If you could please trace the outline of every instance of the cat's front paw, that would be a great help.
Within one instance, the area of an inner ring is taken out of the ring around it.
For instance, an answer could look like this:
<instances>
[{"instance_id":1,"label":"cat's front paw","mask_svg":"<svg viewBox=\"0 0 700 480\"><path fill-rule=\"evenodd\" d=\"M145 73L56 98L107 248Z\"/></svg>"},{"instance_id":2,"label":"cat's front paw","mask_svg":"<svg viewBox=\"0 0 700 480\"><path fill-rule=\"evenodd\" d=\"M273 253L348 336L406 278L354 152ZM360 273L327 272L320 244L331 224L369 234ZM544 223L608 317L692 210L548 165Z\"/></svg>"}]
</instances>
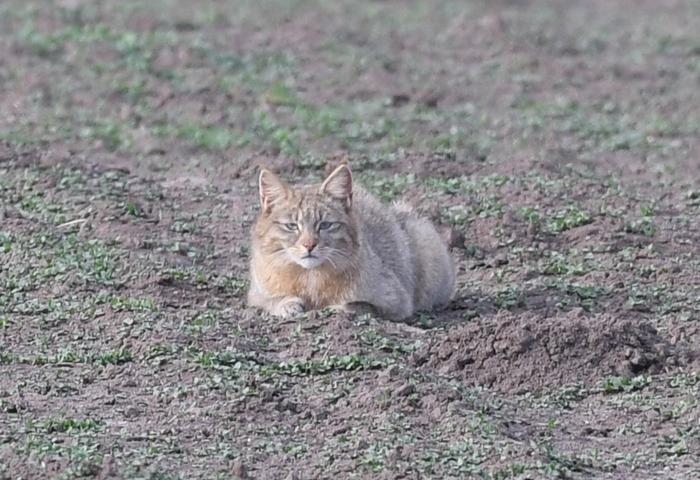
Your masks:
<instances>
[{"instance_id":1,"label":"cat's front paw","mask_svg":"<svg viewBox=\"0 0 700 480\"><path fill-rule=\"evenodd\" d=\"M305 309L303 301L297 297L288 297L283 299L273 307L270 311L272 315L284 318L289 318L297 316L303 313Z\"/></svg>"}]
</instances>

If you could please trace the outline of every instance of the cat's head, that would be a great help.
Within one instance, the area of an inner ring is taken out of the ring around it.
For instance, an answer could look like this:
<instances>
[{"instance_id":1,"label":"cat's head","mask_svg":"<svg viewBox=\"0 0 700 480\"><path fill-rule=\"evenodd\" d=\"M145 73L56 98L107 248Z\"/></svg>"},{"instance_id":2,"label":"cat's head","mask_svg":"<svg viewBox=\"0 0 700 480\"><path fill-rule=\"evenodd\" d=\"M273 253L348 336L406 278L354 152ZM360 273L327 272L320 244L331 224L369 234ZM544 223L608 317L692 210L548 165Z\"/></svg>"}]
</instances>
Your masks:
<instances>
[{"instance_id":1,"label":"cat's head","mask_svg":"<svg viewBox=\"0 0 700 480\"><path fill-rule=\"evenodd\" d=\"M340 165L321 184L304 186L291 186L266 169L261 170L259 178L259 188L261 211L253 233L255 241L271 266L294 263L306 269L312 269L326 265L343 271L353 264L357 246L357 226L352 211L352 175L347 165Z\"/></svg>"}]
</instances>

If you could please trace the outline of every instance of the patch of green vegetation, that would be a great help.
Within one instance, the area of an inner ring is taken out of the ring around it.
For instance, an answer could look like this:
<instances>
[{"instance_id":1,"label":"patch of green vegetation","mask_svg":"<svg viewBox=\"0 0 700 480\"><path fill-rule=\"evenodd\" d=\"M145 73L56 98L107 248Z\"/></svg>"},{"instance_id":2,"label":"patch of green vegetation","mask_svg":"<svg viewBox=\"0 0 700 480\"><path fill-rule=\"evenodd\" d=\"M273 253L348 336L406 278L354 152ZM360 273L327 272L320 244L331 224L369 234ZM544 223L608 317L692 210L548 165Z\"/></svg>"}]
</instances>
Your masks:
<instances>
[{"instance_id":1,"label":"patch of green vegetation","mask_svg":"<svg viewBox=\"0 0 700 480\"><path fill-rule=\"evenodd\" d=\"M521 207L518 211L519 215L528 223L535 226L539 226L542 222L541 216L537 207L528 206L526 207Z\"/></svg>"},{"instance_id":2,"label":"patch of green vegetation","mask_svg":"<svg viewBox=\"0 0 700 480\"><path fill-rule=\"evenodd\" d=\"M184 125L168 124L158 123L151 128L151 132L158 137L174 137L188 142L197 148L212 151L223 151L233 147L242 147L249 143L252 139L251 134L245 133L229 127L217 125L202 125L189 123Z\"/></svg>"},{"instance_id":3,"label":"patch of green vegetation","mask_svg":"<svg viewBox=\"0 0 700 480\"><path fill-rule=\"evenodd\" d=\"M228 350L220 352L213 352L205 351L194 348L190 348L187 353L194 362L206 367L219 369L224 368L234 368L234 370L247 369L256 369L258 364L254 355L233 350Z\"/></svg>"},{"instance_id":4,"label":"patch of green vegetation","mask_svg":"<svg viewBox=\"0 0 700 480\"><path fill-rule=\"evenodd\" d=\"M110 120L104 120L97 123L82 127L79 132L80 138L97 140L101 142L107 150L113 151L122 148L127 148L132 144L132 140L130 136L127 132L127 128L122 122Z\"/></svg>"},{"instance_id":5,"label":"patch of green vegetation","mask_svg":"<svg viewBox=\"0 0 700 480\"><path fill-rule=\"evenodd\" d=\"M667 333L698 318L700 298L689 280L698 267L692 236L700 196L682 162L692 154L700 124L689 103L700 69L692 19L700 12L680 6L663 9L663 22L645 22L645 7L629 11L630 22L609 22L623 10L574 6L563 15L541 2L515 9L505 5L496 19L477 2L418 2L408 10L389 2L211 2L193 7L185 2L63 2L60 6L12 0L0 3L0 32L12 67L2 73L8 119L0 137L0 331L4 333L0 364L21 375L0 396L9 434L2 438L11 463L0 464L0 477L21 462L29 477L94 478L112 468L102 455L115 455L118 476L133 478L230 477L234 460L255 474L272 458L310 459L331 477L347 466L360 476L505 479L512 478L681 475L696 466L698 375L674 367L647 387L644 380L609 377L596 387L547 385L546 390L519 394L465 386L458 373L426 364L417 369L408 357L417 344L446 339L455 325L476 316L491 322L495 307L557 316L551 305L617 313L627 308ZM245 177L256 158L292 163L298 177L319 177L328 157L347 154L356 175L387 201L423 192L445 221L458 226L465 241L452 250L459 272L459 296L448 310L418 316L424 333L365 316L348 325L330 309L293 324L244 310L246 243L237 230L248 228L255 186ZM186 448L167 425L139 436L127 424L66 417L36 418L22 400L28 393L39 406L68 394L89 409L96 406L80 386L104 382L103 366L132 361L148 377L167 380L146 388L163 409L207 416ZM451 46L475 25L489 37L459 53L479 60L462 69ZM212 174L220 169L231 182L164 188L160 179ZM581 432L579 449L564 451L567 432L592 410L602 419ZM243 408L276 410L260 429L230 414ZM505 40L528 47L496 58L482 50ZM542 51L565 67L537 88L552 70L531 55ZM417 389L407 396L395 395L394 385L405 373ZM648 249L638 244L658 234L673 232L673 240ZM389 368L378 384L370 369L401 362L397 378ZM409 173L415 159L436 171L424 179ZM627 414L640 409L658 415L663 429L649 429L651 419ZM231 348L214 352L187 346L219 344L223 334ZM339 409L350 412L337 427L321 425ZM337 350L336 329L350 329L349 345ZM599 220L584 238L563 232ZM383 410L380 416L355 415L360 404ZM612 179L601 176L606 164L626 166ZM223 400L231 408L198 410L213 398ZM115 437L121 439L116 450L94 436ZM147 349L132 359L129 338ZM153 135L163 147L144 152ZM611 89L610 82L632 84L640 88ZM301 350L314 355L278 362ZM493 85L506 94L493 102ZM503 258L486 261L494 247ZM341 356L354 343L359 353ZM280 474L290 466L273 462ZM231 197L237 212L231 222ZM179 381L182 370L195 369Z\"/></svg>"},{"instance_id":6,"label":"patch of green vegetation","mask_svg":"<svg viewBox=\"0 0 700 480\"><path fill-rule=\"evenodd\" d=\"M496 307L500 309L511 310L525 306L525 300L524 293L515 289L508 289L496 292L493 302Z\"/></svg>"},{"instance_id":7,"label":"patch of green vegetation","mask_svg":"<svg viewBox=\"0 0 700 480\"><path fill-rule=\"evenodd\" d=\"M561 452L546 443L542 443L539 447L544 457L546 462L540 467L541 471L547 475L559 478L564 478L571 477L573 473L589 473L595 466L595 460L588 455L576 453L567 453Z\"/></svg>"},{"instance_id":8,"label":"patch of green vegetation","mask_svg":"<svg viewBox=\"0 0 700 480\"><path fill-rule=\"evenodd\" d=\"M488 190L497 189L513 181L511 177L499 174L490 175L478 177L469 177L463 176L446 178L440 177L429 177L424 180L424 184L430 189L439 191L446 194L459 195L471 195L484 192Z\"/></svg>"},{"instance_id":9,"label":"patch of green vegetation","mask_svg":"<svg viewBox=\"0 0 700 480\"><path fill-rule=\"evenodd\" d=\"M308 376L321 375L336 371L366 370L382 368L388 364L388 360L381 360L359 354L352 354L341 356L332 355L324 358L301 361L272 362L266 363L259 360L252 354L231 350L220 352L209 352L190 348L189 354L193 361L203 366L218 369L248 370L255 371L264 376L271 376L279 374L294 376Z\"/></svg>"},{"instance_id":10,"label":"patch of green vegetation","mask_svg":"<svg viewBox=\"0 0 700 480\"><path fill-rule=\"evenodd\" d=\"M675 374L669 381L670 386L675 388L680 387L691 387L700 386L700 372L696 372L690 373L681 372Z\"/></svg>"},{"instance_id":11,"label":"patch of green vegetation","mask_svg":"<svg viewBox=\"0 0 700 480\"><path fill-rule=\"evenodd\" d=\"M157 310L156 302L151 298L142 298L128 297L114 296L109 301L110 306L116 311L145 312L151 312Z\"/></svg>"},{"instance_id":12,"label":"patch of green vegetation","mask_svg":"<svg viewBox=\"0 0 700 480\"><path fill-rule=\"evenodd\" d=\"M185 283L193 287L198 290L205 290L218 285L222 282L226 283L226 280L220 280L220 278L226 278L226 276L219 277L216 273L211 272L205 269L193 267L179 267L168 270L163 276L163 281L166 282L172 281ZM181 251L178 249L174 249L174 251Z\"/></svg>"},{"instance_id":13,"label":"patch of green vegetation","mask_svg":"<svg viewBox=\"0 0 700 480\"><path fill-rule=\"evenodd\" d=\"M654 236L656 232L656 227L652 219L647 216L644 216L625 225L625 232L628 233L637 234L647 236Z\"/></svg>"},{"instance_id":14,"label":"patch of green vegetation","mask_svg":"<svg viewBox=\"0 0 700 480\"><path fill-rule=\"evenodd\" d=\"M299 140L299 136L296 131L277 122L268 112L260 110L256 110L254 117L254 131L258 139L271 148L277 153L281 153L291 157L300 157L302 151Z\"/></svg>"},{"instance_id":15,"label":"patch of green vegetation","mask_svg":"<svg viewBox=\"0 0 700 480\"><path fill-rule=\"evenodd\" d=\"M557 234L570 229L591 223L592 219L590 213L577 207L572 205L563 210L557 212L544 218L547 230L551 233Z\"/></svg>"},{"instance_id":16,"label":"patch of green vegetation","mask_svg":"<svg viewBox=\"0 0 700 480\"><path fill-rule=\"evenodd\" d=\"M416 183L416 177L413 173L405 174L396 174L392 177L374 175L364 171L360 176L360 181L371 191L385 201L391 201L401 196L408 187Z\"/></svg>"},{"instance_id":17,"label":"patch of green vegetation","mask_svg":"<svg viewBox=\"0 0 700 480\"><path fill-rule=\"evenodd\" d=\"M500 216L503 213L505 206L499 198L495 196L488 196L471 205L471 215L475 217L484 218Z\"/></svg>"},{"instance_id":18,"label":"patch of green vegetation","mask_svg":"<svg viewBox=\"0 0 700 480\"><path fill-rule=\"evenodd\" d=\"M142 100L145 96L147 92L147 82L144 76L135 75L125 79L116 79L112 81L111 87L116 94L134 104Z\"/></svg>"},{"instance_id":19,"label":"patch of green vegetation","mask_svg":"<svg viewBox=\"0 0 700 480\"><path fill-rule=\"evenodd\" d=\"M358 354L351 354L340 356L332 355L320 360L297 361L283 362L275 364L269 364L262 368L262 374L283 373L289 375L296 376L319 375L325 374L335 371L367 370L383 368L387 366L388 361L380 360L362 355Z\"/></svg>"},{"instance_id":20,"label":"patch of green vegetation","mask_svg":"<svg viewBox=\"0 0 700 480\"><path fill-rule=\"evenodd\" d=\"M196 232L197 226L195 222L188 221L182 220L175 220L172 224L170 228L173 231L177 233L189 233L191 234Z\"/></svg>"},{"instance_id":21,"label":"patch of green vegetation","mask_svg":"<svg viewBox=\"0 0 700 480\"><path fill-rule=\"evenodd\" d=\"M362 343L375 349L387 352L391 352L406 353L412 351L413 349L410 345L406 345L393 340L383 335L374 328L365 328L358 335L359 339Z\"/></svg>"},{"instance_id":22,"label":"patch of green vegetation","mask_svg":"<svg viewBox=\"0 0 700 480\"><path fill-rule=\"evenodd\" d=\"M42 277L64 275L71 271L76 272L81 279L106 285L114 284L118 270L118 265L114 250L98 240L81 240L74 234L70 234L60 239L58 243L54 245L54 250L44 257L48 263L42 273Z\"/></svg>"},{"instance_id":23,"label":"patch of green vegetation","mask_svg":"<svg viewBox=\"0 0 700 480\"><path fill-rule=\"evenodd\" d=\"M11 233L0 232L0 253L9 253L12 249L12 244L13 242Z\"/></svg>"},{"instance_id":24,"label":"patch of green vegetation","mask_svg":"<svg viewBox=\"0 0 700 480\"><path fill-rule=\"evenodd\" d=\"M114 365L118 365L130 362L134 359L133 358L131 351L127 349L122 348L117 350L102 353L97 356L97 362L102 365L106 365L110 364Z\"/></svg>"},{"instance_id":25,"label":"patch of green vegetation","mask_svg":"<svg viewBox=\"0 0 700 480\"><path fill-rule=\"evenodd\" d=\"M22 356L9 353L5 354L0 359L0 363L9 363L39 365L74 364L89 364L96 363L104 366L110 364L117 365L130 362L134 359L131 353L128 349L122 349L100 353L79 353L70 349L62 349L52 355L45 355L41 354L30 356Z\"/></svg>"},{"instance_id":26,"label":"patch of green vegetation","mask_svg":"<svg viewBox=\"0 0 700 480\"><path fill-rule=\"evenodd\" d=\"M551 251L539 264L540 271L545 275L574 275L579 276L588 273L589 269L582 263L574 262L570 257L555 251Z\"/></svg>"},{"instance_id":27,"label":"patch of green vegetation","mask_svg":"<svg viewBox=\"0 0 700 480\"><path fill-rule=\"evenodd\" d=\"M220 316L220 311L209 309L204 311L197 313L188 325L189 330L195 333L201 333L219 324Z\"/></svg>"},{"instance_id":28,"label":"patch of green vegetation","mask_svg":"<svg viewBox=\"0 0 700 480\"><path fill-rule=\"evenodd\" d=\"M247 279L241 278L234 275L223 275L216 278L215 284L218 290L235 297L240 297L247 291L249 283Z\"/></svg>"},{"instance_id":29,"label":"patch of green vegetation","mask_svg":"<svg viewBox=\"0 0 700 480\"><path fill-rule=\"evenodd\" d=\"M66 417L50 417L40 422L39 426L40 430L50 434L53 433L68 433L77 432L96 431L100 430L102 426L102 423L90 418L78 419Z\"/></svg>"},{"instance_id":30,"label":"patch of green vegetation","mask_svg":"<svg viewBox=\"0 0 700 480\"><path fill-rule=\"evenodd\" d=\"M41 460L43 465L51 461L62 461L62 469L58 478L71 478L94 477L100 472L104 456L102 452L100 443L95 441L89 431L76 432L87 436L87 439L78 435L67 440L53 437L47 438L45 433L28 435L23 443L19 444L15 451L21 455L28 455L32 458L37 458ZM28 466L37 468L37 461L28 462Z\"/></svg>"},{"instance_id":31,"label":"patch of green vegetation","mask_svg":"<svg viewBox=\"0 0 700 480\"><path fill-rule=\"evenodd\" d=\"M608 394L624 392L630 392L640 390L647 386L651 383L651 378L648 376L638 376L633 378L621 376L612 376L604 379L601 384L602 391Z\"/></svg>"},{"instance_id":32,"label":"patch of green vegetation","mask_svg":"<svg viewBox=\"0 0 700 480\"><path fill-rule=\"evenodd\" d=\"M197 126L191 125L177 128L177 137L189 141L196 146L208 150L216 151L225 150L233 146L243 146L250 140L244 135L228 128L214 125L208 126Z\"/></svg>"},{"instance_id":33,"label":"patch of green vegetation","mask_svg":"<svg viewBox=\"0 0 700 480\"><path fill-rule=\"evenodd\" d=\"M471 220L471 212L469 208L463 205L454 205L441 208L441 214L442 220L448 224L457 226L464 225Z\"/></svg>"},{"instance_id":34,"label":"patch of green vegetation","mask_svg":"<svg viewBox=\"0 0 700 480\"><path fill-rule=\"evenodd\" d=\"M125 213L128 215L135 217L142 217L143 213L135 203L131 202L127 202L124 206L123 208Z\"/></svg>"},{"instance_id":35,"label":"patch of green vegetation","mask_svg":"<svg viewBox=\"0 0 700 480\"><path fill-rule=\"evenodd\" d=\"M269 104L279 106L292 106L299 105L301 101L292 90L281 82L275 82L263 93L263 100Z\"/></svg>"},{"instance_id":36,"label":"patch of green vegetation","mask_svg":"<svg viewBox=\"0 0 700 480\"><path fill-rule=\"evenodd\" d=\"M360 466L367 469L373 473L378 473L383 471L389 455L393 449L391 445L386 444L382 442L375 442L368 446L364 451L359 461Z\"/></svg>"}]
</instances>

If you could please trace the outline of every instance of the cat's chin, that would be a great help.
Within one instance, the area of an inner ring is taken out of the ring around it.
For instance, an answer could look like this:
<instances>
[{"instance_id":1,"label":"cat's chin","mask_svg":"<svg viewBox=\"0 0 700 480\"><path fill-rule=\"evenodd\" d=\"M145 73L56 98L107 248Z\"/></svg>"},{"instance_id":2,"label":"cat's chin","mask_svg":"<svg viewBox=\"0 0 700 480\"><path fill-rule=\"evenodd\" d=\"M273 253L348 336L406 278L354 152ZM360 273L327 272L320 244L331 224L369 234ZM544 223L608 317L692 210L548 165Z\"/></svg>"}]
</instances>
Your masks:
<instances>
[{"instance_id":1,"label":"cat's chin","mask_svg":"<svg viewBox=\"0 0 700 480\"><path fill-rule=\"evenodd\" d=\"M294 261L300 266L306 269L313 269L318 267L322 264L324 260L318 257L305 257L301 258L294 258Z\"/></svg>"}]
</instances>

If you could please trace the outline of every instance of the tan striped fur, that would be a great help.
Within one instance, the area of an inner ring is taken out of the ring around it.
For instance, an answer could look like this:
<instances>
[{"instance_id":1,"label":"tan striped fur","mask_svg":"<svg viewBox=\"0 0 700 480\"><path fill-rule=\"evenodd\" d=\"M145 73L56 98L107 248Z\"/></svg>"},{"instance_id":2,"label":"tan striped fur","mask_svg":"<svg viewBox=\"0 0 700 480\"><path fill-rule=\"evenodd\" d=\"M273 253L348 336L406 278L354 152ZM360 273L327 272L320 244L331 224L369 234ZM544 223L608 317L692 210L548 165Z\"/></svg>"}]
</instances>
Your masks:
<instances>
[{"instance_id":1,"label":"tan striped fur","mask_svg":"<svg viewBox=\"0 0 700 480\"><path fill-rule=\"evenodd\" d=\"M252 230L251 281L248 303L278 316L289 317L307 310L332 306L354 311L374 310L381 315L394 319L405 319L418 310L428 310L447 304L453 292L455 280L453 261L443 241L431 223L416 214L407 206L386 206L359 186L353 186L350 168L341 164L322 184L291 187L267 170L262 169L259 179L261 210Z\"/></svg>"}]
</instances>

